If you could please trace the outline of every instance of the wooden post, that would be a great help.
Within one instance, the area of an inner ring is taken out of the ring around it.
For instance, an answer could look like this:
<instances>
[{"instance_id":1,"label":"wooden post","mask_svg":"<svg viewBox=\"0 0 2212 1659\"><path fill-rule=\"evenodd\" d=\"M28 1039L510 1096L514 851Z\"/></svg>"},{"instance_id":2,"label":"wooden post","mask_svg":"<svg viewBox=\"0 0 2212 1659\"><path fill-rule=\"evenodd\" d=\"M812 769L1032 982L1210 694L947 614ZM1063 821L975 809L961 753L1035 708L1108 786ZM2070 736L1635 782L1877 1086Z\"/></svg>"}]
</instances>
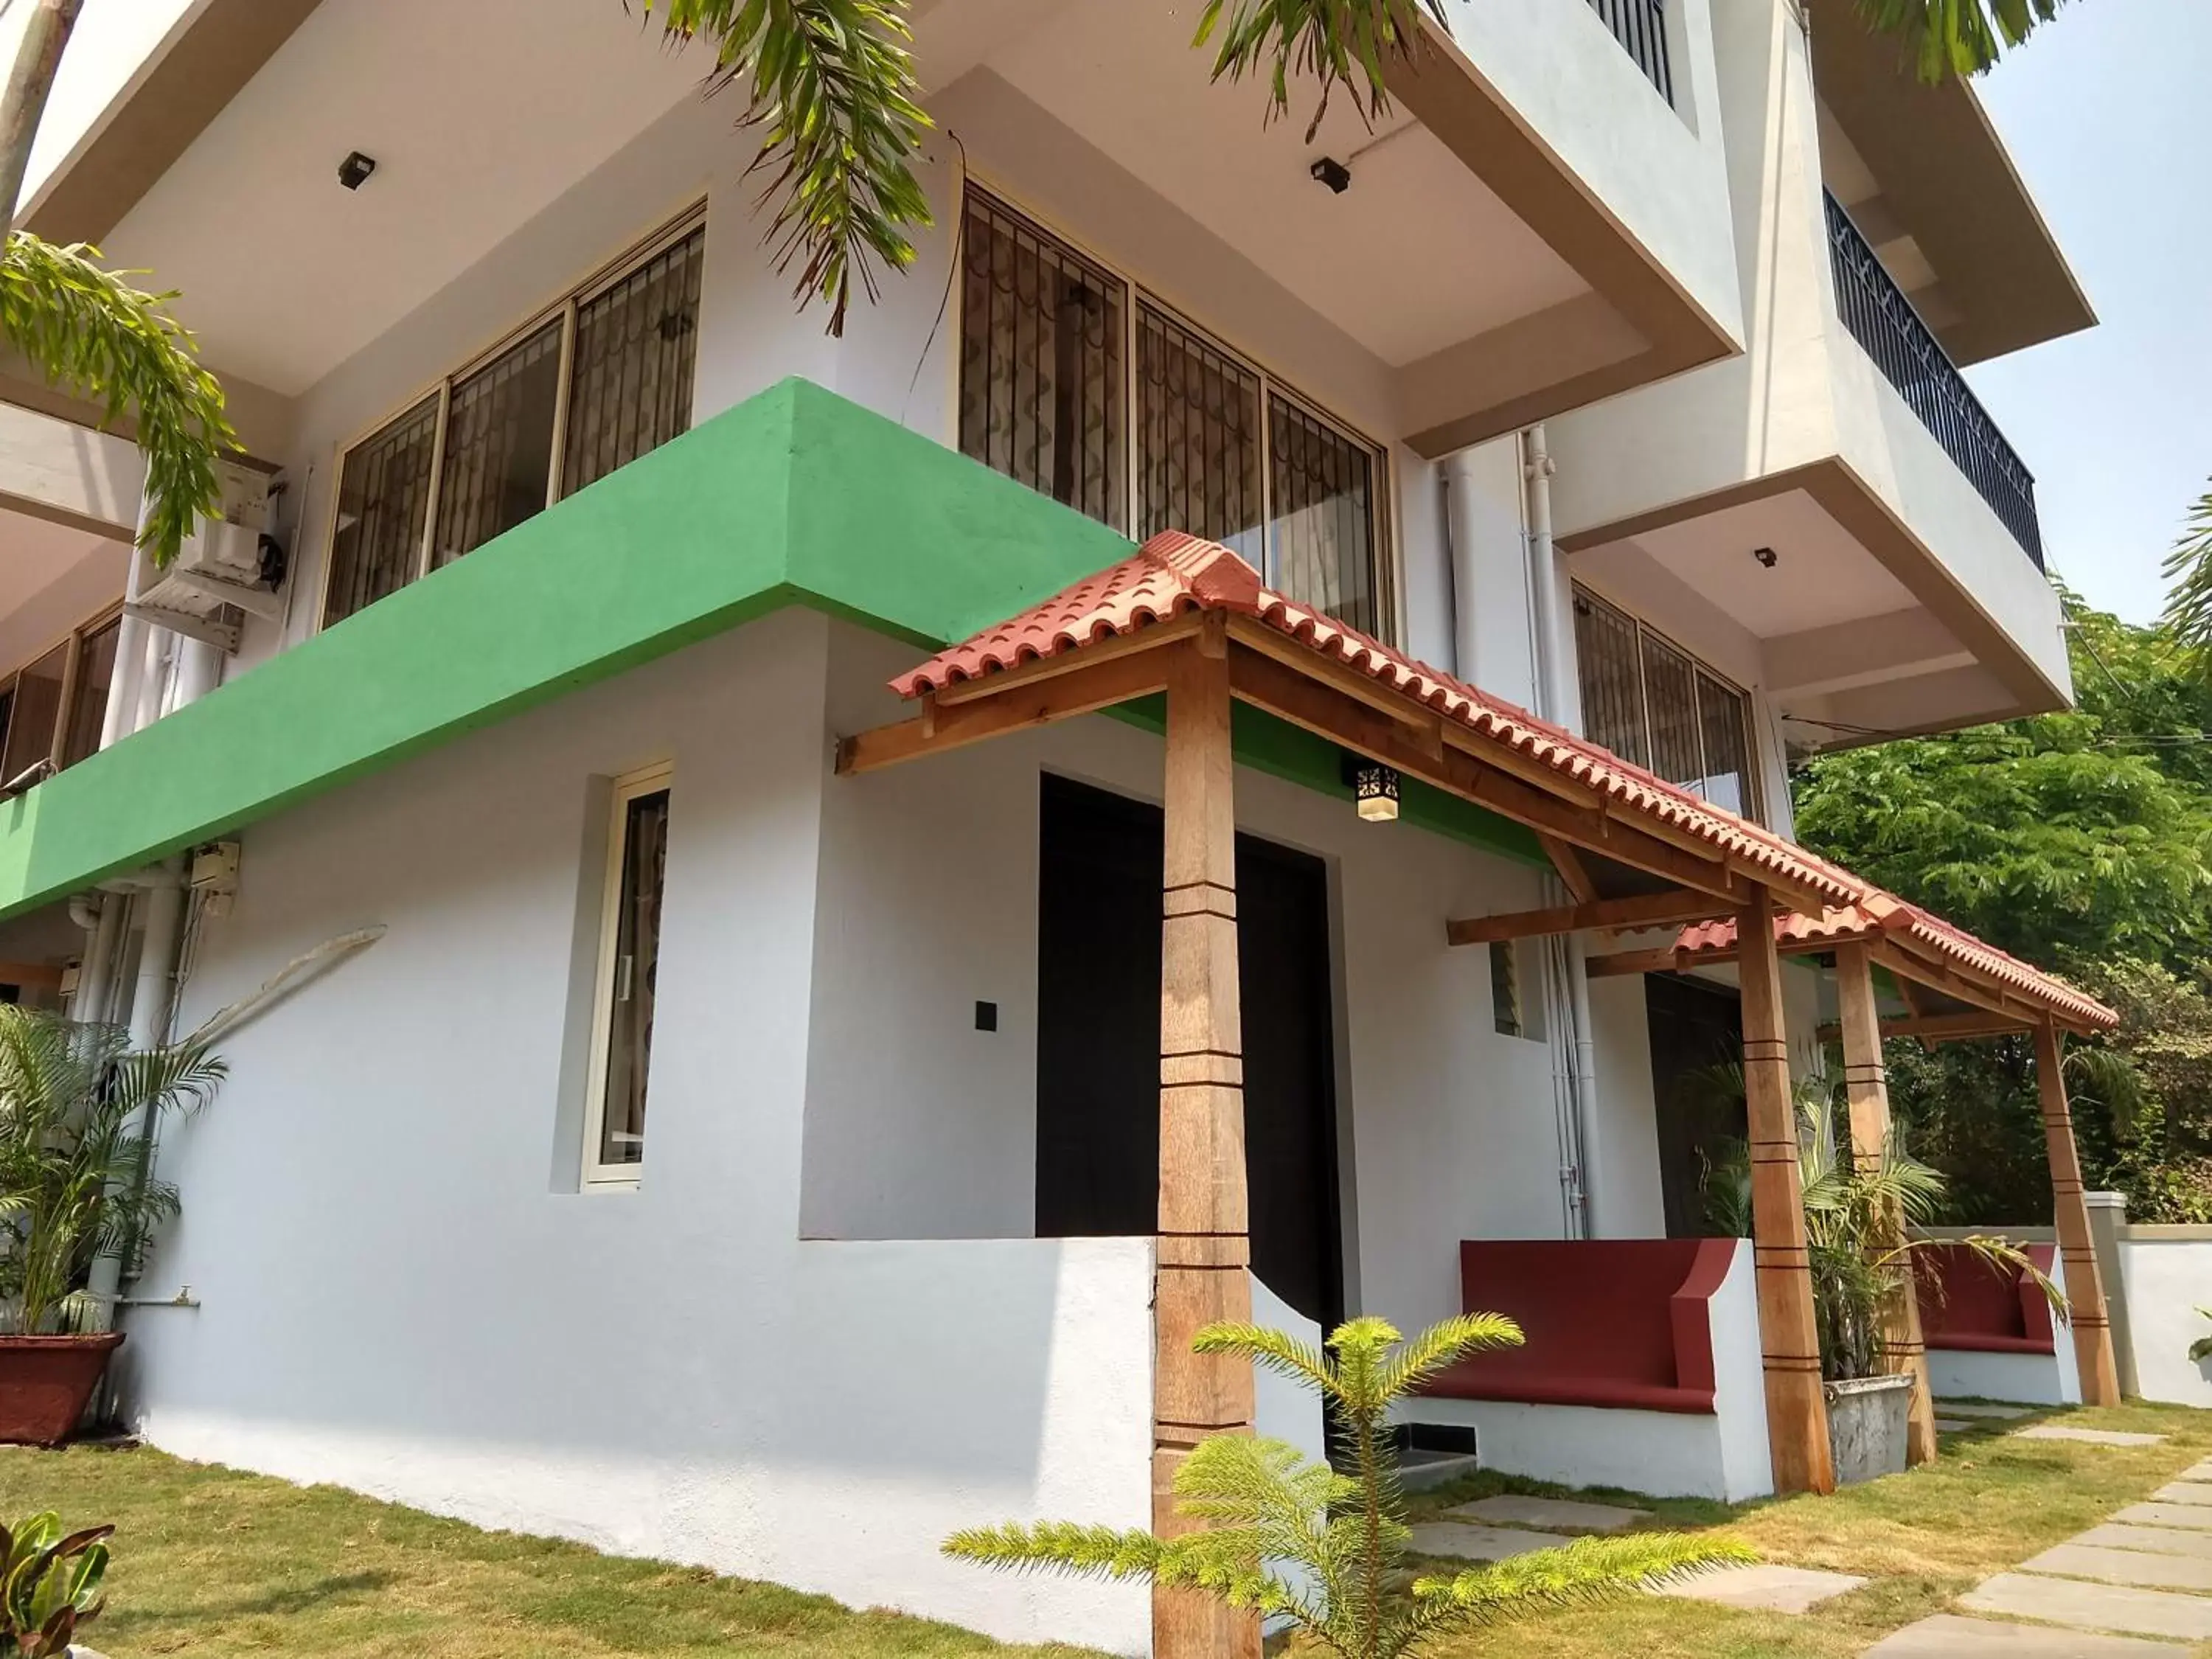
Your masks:
<instances>
[{"instance_id":1,"label":"wooden post","mask_svg":"<svg viewBox=\"0 0 2212 1659\"><path fill-rule=\"evenodd\" d=\"M1249 1253L1243 1115L1230 687L1224 635L1216 628L1176 651L1169 684L1165 761L1162 1021L1152 1527L1164 1538L1200 1525L1176 1514L1171 1488L1175 1473L1197 1442L1212 1434L1252 1431L1255 1382L1249 1362L1192 1353L1192 1336L1209 1322L1250 1319ZM1153 1591L1154 1659L1260 1659L1262 1636L1257 1615L1232 1611L1195 1592Z\"/></svg>"},{"instance_id":2,"label":"wooden post","mask_svg":"<svg viewBox=\"0 0 2212 1659\"><path fill-rule=\"evenodd\" d=\"M1887 1155L1891 1124L1882 1045L1870 954L1863 944L1850 943L1838 948L1836 967L1853 1159L1856 1167L1878 1167ZM1932 1462L1937 1456L1937 1440L1917 1289L1909 1272L1905 1283L1884 1310L1883 1350L1890 1371L1911 1376L1915 1384L1908 1422L1907 1460L1913 1466ZM1892 1212L1873 1245L1884 1254L1899 1248L1903 1241L1901 1216Z\"/></svg>"},{"instance_id":3,"label":"wooden post","mask_svg":"<svg viewBox=\"0 0 2212 1659\"><path fill-rule=\"evenodd\" d=\"M1754 1252L1772 1472L1778 1493L1832 1492L1834 1482L1802 1206L1798 1144L1772 910L1766 890L1758 889L1739 918L1740 970L1748 1137L1752 1160Z\"/></svg>"},{"instance_id":4,"label":"wooden post","mask_svg":"<svg viewBox=\"0 0 2212 1659\"><path fill-rule=\"evenodd\" d=\"M2083 1402L2091 1406L2116 1406L2121 1400L2107 1312L2083 1192L2083 1185L2063 1077L2062 1038L2055 1023L2045 1018L2036 1028L2036 1067L2054 1199L2054 1219L2060 1250Z\"/></svg>"}]
</instances>

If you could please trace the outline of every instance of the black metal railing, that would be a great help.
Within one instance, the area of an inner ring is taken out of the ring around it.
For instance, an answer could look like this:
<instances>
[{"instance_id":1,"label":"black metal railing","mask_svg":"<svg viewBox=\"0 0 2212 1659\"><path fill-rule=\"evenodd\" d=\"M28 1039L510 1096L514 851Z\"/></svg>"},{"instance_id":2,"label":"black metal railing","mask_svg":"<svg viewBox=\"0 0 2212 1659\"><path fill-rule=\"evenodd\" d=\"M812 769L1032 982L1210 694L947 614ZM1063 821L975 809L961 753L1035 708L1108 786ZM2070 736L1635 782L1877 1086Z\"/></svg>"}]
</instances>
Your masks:
<instances>
[{"instance_id":1,"label":"black metal railing","mask_svg":"<svg viewBox=\"0 0 2212 1659\"><path fill-rule=\"evenodd\" d=\"M1664 0L1590 0L1590 4L1670 106L1673 101L1670 66L1664 17Z\"/></svg>"},{"instance_id":2,"label":"black metal railing","mask_svg":"<svg viewBox=\"0 0 2212 1659\"><path fill-rule=\"evenodd\" d=\"M1850 332L2038 566L2045 564L2033 476L1963 379L1946 352L1838 201L1831 195L1826 198L1827 224L1839 313Z\"/></svg>"}]
</instances>

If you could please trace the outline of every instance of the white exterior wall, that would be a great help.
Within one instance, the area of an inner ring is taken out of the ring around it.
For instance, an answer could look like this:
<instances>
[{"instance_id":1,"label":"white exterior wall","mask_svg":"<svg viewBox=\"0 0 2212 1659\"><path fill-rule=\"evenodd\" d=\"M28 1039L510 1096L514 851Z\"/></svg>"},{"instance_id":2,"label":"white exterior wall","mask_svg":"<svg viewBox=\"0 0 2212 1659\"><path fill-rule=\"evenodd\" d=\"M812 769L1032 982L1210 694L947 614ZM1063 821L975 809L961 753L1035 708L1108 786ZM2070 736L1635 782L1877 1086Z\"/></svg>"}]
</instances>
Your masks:
<instances>
[{"instance_id":1,"label":"white exterior wall","mask_svg":"<svg viewBox=\"0 0 2212 1659\"><path fill-rule=\"evenodd\" d=\"M497 726L247 831L237 909L207 926L183 1018L200 1019L325 937L372 921L389 926L382 941L225 1042L234 1078L214 1109L167 1134L163 1169L185 1192L185 1212L143 1280L149 1293L190 1282L203 1307L134 1316L128 1367L148 1437L177 1454L353 1486L420 1507L950 1618L1014 1639L1066 1635L1140 1653L1148 1622L1141 1589L1006 1583L939 1559L935 1545L954 1526L1048 1515L1137 1526L1149 1514L1151 1252L1147 1241L801 1243L798 1206L827 743L821 704L830 624L787 612ZM592 781L663 757L676 765L653 1074L653 1139L636 1192L579 1194L578 970L595 935Z\"/></svg>"},{"instance_id":2,"label":"white exterior wall","mask_svg":"<svg viewBox=\"0 0 2212 1659\"><path fill-rule=\"evenodd\" d=\"M2191 1344L2212 1333L2212 1321L2198 1310L2212 1304L2212 1228L2140 1225L2123 1228L2118 1245L2123 1286L2138 1393L2147 1400L2212 1408L2212 1360L2191 1361L2187 1355Z\"/></svg>"}]
</instances>

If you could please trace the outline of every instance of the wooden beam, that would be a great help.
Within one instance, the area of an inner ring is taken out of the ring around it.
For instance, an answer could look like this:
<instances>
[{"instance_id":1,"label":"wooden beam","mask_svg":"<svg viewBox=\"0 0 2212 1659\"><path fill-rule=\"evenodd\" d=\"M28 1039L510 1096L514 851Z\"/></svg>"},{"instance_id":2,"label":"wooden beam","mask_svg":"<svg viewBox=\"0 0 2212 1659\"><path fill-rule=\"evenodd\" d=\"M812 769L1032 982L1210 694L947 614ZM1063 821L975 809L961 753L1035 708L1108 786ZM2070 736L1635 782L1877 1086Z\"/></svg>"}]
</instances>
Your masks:
<instances>
[{"instance_id":1,"label":"wooden beam","mask_svg":"<svg viewBox=\"0 0 2212 1659\"><path fill-rule=\"evenodd\" d=\"M1308 677L1298 668L1242 647L1232 629L1230 659L1232 690L1237 698L1329 740L1541 832L1685 886L1740 899L1747 885L1722 866L1687 855L1668 843L1645 836L1624 820L1609 820L1594 806L1577 805L1483 763L1470 753L1448 744L1440 756L1427 753L1401 724L1340 694L1334 687Z\"/></svg>"},{"instance_id":2,"label":"wooden beam","mask_svg":"<svg viewBox=\"0 0 2212 1659\"><path fill-rule=\"evenodd\" d=\"M2036 1027L2036 1072L2054 1199L2054 1214L2083 1404L2094 1407L2118 1405L2120 1397L2108 1315L2083 1193L2083 1184L2063 1069L2063 1039L2057 1024L2046 1018Z\"/></svg>"},{"instance_id":3,"label":"wooden beam","mask_svg":"<svg viewBox=\"0 0 2212 1659\"><path fill-rule=\"evenodd\" d=\"M1850 942L1838 947L1836 974L1854 1167L1864 1171L1881 1168L1891 1152L1891 1119L1881 1032L1869 953L1863 943ZM1914 1384L1907 1417L1907 1460L1914 1467L1936 1460L1937 1439L1917 1291L1908 1267L1902 1284L1885 1297L1881 1312L1884 1358L1891 1374L1911 1376ZM1903 1215L1893 1201L1876 1218L1868 1255L1905 1262Z\"/></svg>"},{"instance_id":4,"label":"wooden beam","mask_svg":"<svg viewBox=\"0 0 2212 1659\"><path fill-rule=\"evenodd\" d=\"M1752 1167L1755 1269L1772 1472L1778 1494L1832 1492L1835 1483L1822 1379L1802 1190L1799 1149L1771 896L1761 889L1739 916L1744 1078Z\"/></svg>"},{"instance_id":5,"label":"wooden beam","mask_svg":"<svg viewBox=\"0 0 2212 1659\"><path fill-rule=\"evenodd\" d=\"M1254 1370L1249 1360L1192 1352L1194 1334L1211 1322L1250 1321L1249 1215L1244 1132L1230 678L1223 639L1217 632L1170 651L1165 750L1158 1213L1152 1523L1158 1536L1176 1537L1206 1523L1178 1514L1172 1487L1176 1471L1200 1440L1219 1433L1251 1433L1256 1408ZM1154 1589L1152 1651L1157 1659L1261 1659L1261 1621L1194 1590Z\"/></svg>"},{"instance_id":6,"label":"wooden beam","mask_svg":"<svg viewBox=\"0 0 2212 1659\"><path fill-rule=\"evenodd\" d=\"M1562 934L1593 929L1628 929L1686 924L1733 915L1734 902L1717 896L1680 890L1568 906L1448 921L1447 931L1449 945L1459 946Z\"/></svg>"},{"instance_id":7,"label":"wooden beam","mask_svg":"<svg viewBox=\"0 0 2212 1659\"><path fill-rule=\"evenodd\" d=\"M1917 1040L1928 1043L2026 1034L2034 1029L2032 1022L1978 1011L1957 1013L1888 1018L1881 1023L1881 1036L1885 1040L1899 1039ZM1843 1033L1839 1023L1820 1025L1818 1036L1823 1042L1839 1041Z\"/></svg>"},{"instance_id":8,"label":"wooden beam","mask_svg":"<svg viewBox=\"0 0 2212 1659\"><path fill-rule=\"evenodd\" d=\"M939 709L1029 687L1119 658L1162 647L1197 635L1205 618L1194 612L1169 622L1152 624L1132 635L1118 635L1051 657L1042 658L976 678L959 681L936 692L933 700Z\"/></svg>"},{"instance_id":9,"label":"wooden beam","mask_svg":"<svg viewBox=\"0 0 2212 1659\"><path fill-rule=\"evenodd\" d=\"M986 739L1087 714L1167 689L1170 647L1115 655L1038 681L1013 684L998 694L948 705L932 698L921 716L843 738L837 747L836 770L840 775L855 775L959 748Z\"/></svg>"},{"instance_id":10,"label":"wooden beam","mask_svg":"<svg viewBox=\"0 0 2212 1659\"><path fill-rule=\"evenodd\" d=\"M1540 834L1538 839L1570 895L1577 903L1587 904L1596 902L1600 896L1597 887L1580 854L1574 847L1555 836Z\"/></svg>"}]
</instances>

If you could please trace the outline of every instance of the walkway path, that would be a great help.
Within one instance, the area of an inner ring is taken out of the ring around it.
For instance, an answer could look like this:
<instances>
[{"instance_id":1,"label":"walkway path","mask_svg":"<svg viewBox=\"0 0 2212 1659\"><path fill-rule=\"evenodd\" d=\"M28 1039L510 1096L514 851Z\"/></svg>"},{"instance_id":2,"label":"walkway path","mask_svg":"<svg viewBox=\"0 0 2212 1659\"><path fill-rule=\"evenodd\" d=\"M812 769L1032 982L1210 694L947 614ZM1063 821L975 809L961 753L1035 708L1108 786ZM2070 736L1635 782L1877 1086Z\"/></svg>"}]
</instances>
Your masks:
<instances>
[{"instance_id":1,"label":"walkway path","mask_svg":"<svg viewBox=\"0 0 2212 1659\"><path fill-rule=\"evenodd\" d=\"M2212 1462L2205 1462L2101 1524L1985 1583L1961 1599L1960 1607L1975 1617L1939 1615L1902 1630L1869 1650L1864 1659L2175 1659L2190 1650L2175 1644L2212 1641ZM2026 1437L2125 1445L2145 1443L2160 1437L2045 1426L2021 1431Z\"/></svg>"}]
</instances>

